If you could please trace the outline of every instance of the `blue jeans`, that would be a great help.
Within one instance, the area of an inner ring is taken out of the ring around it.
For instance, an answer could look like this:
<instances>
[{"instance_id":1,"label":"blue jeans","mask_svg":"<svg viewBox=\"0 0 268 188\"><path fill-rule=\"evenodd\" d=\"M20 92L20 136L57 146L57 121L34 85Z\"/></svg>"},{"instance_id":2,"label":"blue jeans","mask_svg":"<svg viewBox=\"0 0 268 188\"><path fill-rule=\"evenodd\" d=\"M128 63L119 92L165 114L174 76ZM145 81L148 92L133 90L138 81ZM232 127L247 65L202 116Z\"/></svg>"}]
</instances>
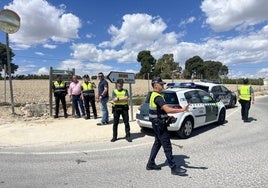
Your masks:
<instances>
[{"instance_id":1,"label":"blue jeans","mask_svg":"<svg viewBox=\"0 0 268 188\"><path fill-rule=\"evenodd\" d=\"M101 122L103 122L104 123L109 121L108 112L107 104L109 99L108 97L104 97L106 98L102 98L100 101L102 113L102 118Z\"/></svg>"},{"instance_id":2,"label":"blue jeans","mask_svg":"<svg viewBox=\"0 0 268 188\"><path fill-rule=\"evenodd\" d=\"M83 103L83 101L80 96L82 95L72 95L72 104L77 116L81 116L81 115L78 105L78 103L82 112L82 115L85 116L85 111Z\"/></svg>"}]
</instances>

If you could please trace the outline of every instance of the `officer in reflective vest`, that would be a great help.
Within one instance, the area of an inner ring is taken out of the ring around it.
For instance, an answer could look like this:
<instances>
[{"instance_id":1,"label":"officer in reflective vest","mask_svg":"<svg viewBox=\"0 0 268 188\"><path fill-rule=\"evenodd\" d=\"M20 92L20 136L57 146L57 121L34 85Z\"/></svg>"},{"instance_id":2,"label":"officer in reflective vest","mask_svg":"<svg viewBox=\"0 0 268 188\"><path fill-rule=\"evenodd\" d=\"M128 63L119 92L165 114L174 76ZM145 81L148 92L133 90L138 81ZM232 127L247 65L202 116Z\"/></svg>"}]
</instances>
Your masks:
<instances>
[{"instance_id":1,"label":"officer in reflective vest","mask_svg":"<svg viewBox=\"0 0 268 188\"><path fill-rule=\"evenodd\" d=\"M253 88L249 85L249 81L247 78L243 80L243 85L239 88L238 92L239 98L239 102L241 105L241 112L242 120L245 122L250 122L249 118L248 117L250 106L252 100L252 104L254 104L254 92Z\"/></svg>"},{"instance_id":2,"label":"officer in reflective vest","mask_svg":"<svg viewBox=\"0 0 268 188\"><path fill-rule=\"evenodd\" d=\"M52 90L54 94L56 106L55 109L55 113L54 118L58 118L59 112L59 105L60 101L61 101L64 113L64 117L66 118L68 117L67 112L66 101L65 97L67 94L67 87L65 82L61 80L61 75L57 75L56 80L53 84L52 86Z\"/></svg>"},{"instance_id":3,"label":"officer in reflective vest","mask_svg":"<svg viewBox=\"0 0 268 188\"><path fill-rule=\"evenodd\" d=\"M96 88L96 87L95 83L90 81L90 78L87 74L83 76L84 80L83 84L81 86L82 94L82 98L84 101L85 108L86 112L86 116L85 119L90 119L90 111L89 106L91 105L93 111L94 117L94 119L97 119L97 114L95 102L95 93L94 88Z\"/></svg>"},{"instance_id":4,"label":"officer in reflective vest","mask_svg":"<svg viewBox=\"0 0 268 188\"><path fill-rule=\"evenodd\" d=\"M169 134L167 128L169 125L167 122L168 118L170 118L167 113L178 113L183 112L188 110L190 103L180 109L172 108L166 104L164 99L161 94L165 84L160 77L155 77L152 81L153 92L151 93L149 105L149 119L152 123L152 125L155 135L155 140L151 150L150 156L146 168L148 170L161 170L161 167L155 163L155 159L159 150L162 146L170 168L171 168L171 174L175 175L179 175L181 176L185 175L186 170L176 166L172 153L172 148Z\"/></svg>"},{"instance_id":5,"label":"officer in reflective vest","mask_svg":"<svg viewBox=\"0 0 268 188\"><path fill-rule=\"evenodd\" d=\"M113 91L112 96L114 105L113 108L114 123L113 124L113 136L111 140L111 142L115 142L117 139L117 133L120 115L122 115L123 121L125 125L125 129L126 137L125 137L128 142L132 142L130 135L129 115L129 110L128 101L129 97L128 90L123 88L123 83L124 83L123 79L118 79L117 82L117 88L114 90Z\"/></svg>"}]
</instances>

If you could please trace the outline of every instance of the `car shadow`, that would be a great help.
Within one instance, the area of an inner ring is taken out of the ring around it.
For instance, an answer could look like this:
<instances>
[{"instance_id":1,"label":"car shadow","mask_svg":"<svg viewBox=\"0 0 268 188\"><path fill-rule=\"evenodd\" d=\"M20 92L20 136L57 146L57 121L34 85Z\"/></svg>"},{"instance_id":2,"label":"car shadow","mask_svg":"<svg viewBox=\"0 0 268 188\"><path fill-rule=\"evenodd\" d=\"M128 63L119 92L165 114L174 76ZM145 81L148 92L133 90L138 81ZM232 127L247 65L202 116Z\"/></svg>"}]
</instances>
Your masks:
<instances>
[{"instance_id":1,"label":"car shadow","mask_svg":"<svg viewBox=\"0 0 268 188\"><path fill-rule=\"evenodd\" d=\"M226 126L224 125L228 123L228 122L226 119L223 125L219 125L216 123L209 124L201 127L195 128L192 133L190 137L190 138L209 131L220 126ZM154 132L153 129L147 128L143 128L142 127L141 132L149 136L154 136ZM183 138L179 137L178 132L174 131L169 131L170 135L170 138L174 140L182 139Z\"/></svg>"},{"instance_id":2,"label":"car shadow","mask_svg":"<svg viewBox=\"0 0 268 188\"><path fill-rule=\"evenodd\" d=\"M177 166L185 168L186 170L188 169L192 169L207 170L208 168L209 167L197 166L189 165L192 164L188 161L190 158L191 157L184 155L173 155L176 165ZM167 159L164 163L160 164L159 165L159 166L164 167L164 166L168 166L168 162ZM184 176L188 176L187 171Z\"/></svg>"}]
</instances>

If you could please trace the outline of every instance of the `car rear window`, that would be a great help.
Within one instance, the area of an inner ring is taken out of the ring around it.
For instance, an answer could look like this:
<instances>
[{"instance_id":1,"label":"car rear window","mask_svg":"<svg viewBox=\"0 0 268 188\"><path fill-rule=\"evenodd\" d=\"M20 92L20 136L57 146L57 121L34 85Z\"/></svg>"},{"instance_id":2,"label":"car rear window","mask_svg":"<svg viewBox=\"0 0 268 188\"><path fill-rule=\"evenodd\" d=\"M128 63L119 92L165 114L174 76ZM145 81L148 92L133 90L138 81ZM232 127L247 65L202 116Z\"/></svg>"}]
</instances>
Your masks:
<instances>
[{"instance_id":1,"label":"car rear window","mask_svg":"<svg viewBox=\"0 0 268 188\"><path fill-rule=\"evenodd\" d=\"M177 96L175 92L163 92L162 95L164 97L166 104L179 104ZM152 92L148 92L147 97L146 95L145 103L149 103L150 97Z\"/></svg>"},{"instance_id":2,"label":"car rear window","mask_svg":"<svg viewBox=\"0 0 268 188\"><path fill-rule=\"evenodd\" d=\"M203 90L204 91L209 92L209 87L201 85L197 85L196 83L196 88L199 89Z\"/></svg>"},{"instance_id":3,"label":"car rear window","mask_svg":"<svg viewBox=\"0 0 268 188\"><path fill-rule=\"evenodd\" d=\"M179 104L177 96L175 92L163 92L162 94L164 97L166 104Z\"/></svg>"}]
</instances>

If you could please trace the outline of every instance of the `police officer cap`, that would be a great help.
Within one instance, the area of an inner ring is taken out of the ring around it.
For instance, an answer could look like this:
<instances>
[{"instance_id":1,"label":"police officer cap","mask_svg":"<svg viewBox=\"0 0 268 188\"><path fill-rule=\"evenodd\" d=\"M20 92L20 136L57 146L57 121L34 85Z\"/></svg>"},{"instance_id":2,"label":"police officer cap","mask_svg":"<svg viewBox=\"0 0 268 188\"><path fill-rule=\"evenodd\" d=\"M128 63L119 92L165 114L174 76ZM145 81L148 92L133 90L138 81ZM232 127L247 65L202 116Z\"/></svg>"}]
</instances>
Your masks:
<instances>
[{"instance_id":1,"label":"police officer cap","mask_svg":"<svg viewBox=\"0 0 268 188\"><path fill-rule=\"evenodd\" d=\"M89 76L90 75L86 74L82 77L85 78L89 78Z\"/></svg>"},{"instance_id":2,"label":"police officer cap","mask_svg":"<svg viewBox=\"0 0 268 188\"><path fill-rule=\"evenodd\" d=\"M248 78L244 78L243 81L244 84L248 84L249 82Z\"/></svg>"},{"instance_id":3,"label":"police officer cap","mask_svg":"<svg viewBox=\"0 0 268 188\"><path fill-rule=\"evenodd\" d=\"M162 77L154 77L152 80L152 85L156 83L162 84L162 85L167 83L165 82L160 78Z\"/></svg>"},{"instance_id":4,"label":"police officer cap","mask_svg":"<svg viewBox=\"0 0 268 188\"><path fill-rule=\"evenodd\" d=\"M59 74L56 75L57 79L58 78L62 76Z\"/></svg>"},{"instance_id":5,"label":"police officer cap","mask_svg":"<svg viewBox=\"0 0 268 188\"><path fill-rule=\"evenodd\" d=\"M118 78L117 83L123 84L124 82L124 80L123 79L119 79Z\"/></svg>"}]
</instances>

